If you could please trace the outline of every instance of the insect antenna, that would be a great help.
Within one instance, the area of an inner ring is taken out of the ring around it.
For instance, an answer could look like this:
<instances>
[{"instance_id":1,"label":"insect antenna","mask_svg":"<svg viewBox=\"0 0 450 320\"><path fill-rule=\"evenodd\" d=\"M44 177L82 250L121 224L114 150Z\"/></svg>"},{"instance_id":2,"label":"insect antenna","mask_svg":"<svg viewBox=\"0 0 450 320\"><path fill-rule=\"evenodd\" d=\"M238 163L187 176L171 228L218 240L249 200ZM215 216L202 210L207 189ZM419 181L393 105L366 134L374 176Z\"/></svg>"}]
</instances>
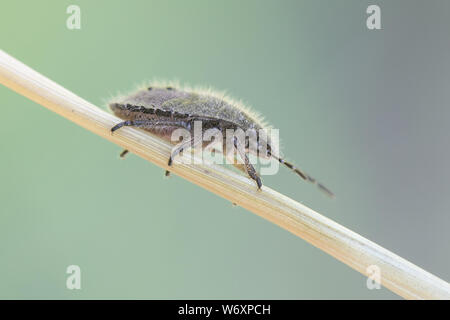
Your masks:
<instances>
[{"instance_id":1,"label":"insect antenna","mask_svg":"<svg viewBox=\"0 0 450 320\"><path fill-rule=\"evenodd\" d=\"M307 181L313 184L316 184L320 190L330 197L335 199L335 194L321 183L319 182L314 178L310 176L298 168L297 168L291 163L283 159L276 156L275 156L269 152L269 155L280 162L282 164L293 171L302 178Z\"/></svg>"}]
</instances>

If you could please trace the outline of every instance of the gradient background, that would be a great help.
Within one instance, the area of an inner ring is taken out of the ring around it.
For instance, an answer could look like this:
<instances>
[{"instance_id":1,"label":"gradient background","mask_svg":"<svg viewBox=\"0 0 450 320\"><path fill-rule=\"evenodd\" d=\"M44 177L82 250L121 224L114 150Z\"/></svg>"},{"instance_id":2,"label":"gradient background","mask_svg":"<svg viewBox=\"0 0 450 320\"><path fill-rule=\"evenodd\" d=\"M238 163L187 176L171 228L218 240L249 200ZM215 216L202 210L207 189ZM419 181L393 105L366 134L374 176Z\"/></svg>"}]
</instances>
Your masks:
<instances>
[{"instance_id":1,"label":"gradient background","mask_svg":"<svg viewBox=\"0 0 450 320\"><path fill-rule=\"evenodd\" d=\"M264 178L265 183L448 281L450 277L450 153L449 149L450 93L450 2L437 1L191 1L72 1L4 1L0 11L0 48L94 104L104 105L104 99L151 78L173 79L227 90L231 95L250 103L280 129L285 154L336 192L337 200L330 200L286 170ZM162 169L133 155L125 161L118 160L119 147L85 130L0 85L1 120L0 135L0 298L133 298L346 299L398 299L386 289L367 290L365 277L286 231L176 176L164 180ZM367 5L380 4L383 30L371 31L365 27ZM66 268L73 263L82 269L82 290L66 290ZM81 30L66 29L66 7L77 3L81 9Z\"/></svg>"}]
</instances>

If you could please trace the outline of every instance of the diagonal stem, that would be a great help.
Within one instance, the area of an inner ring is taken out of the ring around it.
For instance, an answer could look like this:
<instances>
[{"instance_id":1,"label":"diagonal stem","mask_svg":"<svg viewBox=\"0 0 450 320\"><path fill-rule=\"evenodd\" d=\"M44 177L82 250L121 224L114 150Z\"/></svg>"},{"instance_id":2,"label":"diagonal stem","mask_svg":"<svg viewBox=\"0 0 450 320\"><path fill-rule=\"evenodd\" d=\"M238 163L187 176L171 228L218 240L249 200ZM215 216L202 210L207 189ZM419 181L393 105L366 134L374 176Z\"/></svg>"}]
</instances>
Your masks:
<instances>
[{"instance_id":1,"label":"diagonal stem","mask_svg":"<svg viewBox=\"0 0 450 320\"><path fill-rule=\"evenodd\" d=\"M259 192L255 187L253 181L221 166L211 165L180 164L170 167L170 171L232 202L237 204L295 234L344 263L365 275L368 267L374 264L380 268L382 285L401 296L410 299L450 299L450 284L440 279L415 265L305 206L265 186ZM127 149L165 169L169 169L167 162L171 149L171 145L152 135L134 128L123 128L111 135L110 129L121 120L86 101L59 85L43 76L0 50L0 83L89 130Z\"/></svg>"}]
</instances>

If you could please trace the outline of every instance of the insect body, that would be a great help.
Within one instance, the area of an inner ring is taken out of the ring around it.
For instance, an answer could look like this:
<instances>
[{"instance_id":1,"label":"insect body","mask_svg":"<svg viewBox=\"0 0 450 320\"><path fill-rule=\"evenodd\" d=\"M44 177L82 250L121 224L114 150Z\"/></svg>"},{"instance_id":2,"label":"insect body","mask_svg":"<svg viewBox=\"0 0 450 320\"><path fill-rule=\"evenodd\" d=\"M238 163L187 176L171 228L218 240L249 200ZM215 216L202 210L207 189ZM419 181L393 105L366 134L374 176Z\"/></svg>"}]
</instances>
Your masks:
<instances>
[{"instance_id":1,"label":"insect body","mask_svg":"<svg viewBox=\"0 0 450 320\"><path fill-rule=\"evenodd\" d=\"M236 130L240 129L245 132L253 132L256 139L256 148L251 148L250 140L244 140L234 137L232 142L243 164L234 165L255 181L259 189L262 185L261 178L250 161L247 154L252 153L259 157L275 159L293 171L305 180L318 185L320 189L330 196L334 196L332 192L313 178L302 171L276 154L269 139L259 135L259 131L268 127L266 123L257 115L242 104L210 91L195 90L170 86L165 86L156 84L140 90L126 97L121 98L109 104L111 111L124 121L117 124L110 130L113 132L124 126L131 126L138 127L157 135L173 144L172 133L177 129L184 129L190 132L191 139L183 142L173 149L168 161L168 166L172 165L174 157L185 149L201 147L205 144L194 130L194 123L200 121L202 125L201 135L207 130L215 130L225 137L228 130ZM126 154L128 150L123 150L121 156ZM226 147L224 140L223 151ZM166 175L170 174L166 170Z\"/></svg>"}]
</instances>

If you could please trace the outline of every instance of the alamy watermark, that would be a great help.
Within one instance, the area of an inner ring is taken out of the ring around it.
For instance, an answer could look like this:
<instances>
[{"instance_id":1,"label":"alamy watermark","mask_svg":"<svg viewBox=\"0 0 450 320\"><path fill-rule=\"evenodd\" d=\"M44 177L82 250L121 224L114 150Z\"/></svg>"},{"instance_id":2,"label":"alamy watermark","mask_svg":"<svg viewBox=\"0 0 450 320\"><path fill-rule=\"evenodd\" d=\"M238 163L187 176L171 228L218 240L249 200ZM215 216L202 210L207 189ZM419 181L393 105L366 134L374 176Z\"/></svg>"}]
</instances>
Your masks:
<instances>
[{"instance_id":1,"label":"alamy watermark","mask_svg":"<svg viewBox=\"0 0 450 320\"><path fill-rule=\"evenodd\" d=\"M66 10L66 13L70 15L67 19L66 22L66 27L70 30L82 29L81 28L81 10L79 6L77 5L69 5Z\"/></svg>"},{"instance_id":2,"label":"alamy watermark","mask_svg":"<svg viewBox=\"0 0 450 320\"><path fill-rule=\"evenodd\" d=\"M230 129L220 130L217 128L210 128L204 130L202 121L195 121L193 126L190 130L183 128L179 128L172 131L170 141L175 144L171 152L181 155L173 160L188 164L200 164L204 163L219 164L229 164L240 165L245 164L245 157L248 156L248 162L252 164L256 164L260 165L260 175L275 175L279 169L279 161L274 161L272 156L279 157L279 129L249 129L245 131L241 129ZM192 148L195 152L185 152Z\"/></svg>"},{"instance_id":3,"label":"alamy watermark","mask_svg":"<svg viewBox=\"0 0 450 320\"><path fill-rule=\"evenodd\" d=\"M66 272L69 275L66 280L66 285L67 289L72 290L76 289L79 290L81 289L81 270L79 266L77 265L71 265L67 267Z\"/></svg>"}]
</instances>

